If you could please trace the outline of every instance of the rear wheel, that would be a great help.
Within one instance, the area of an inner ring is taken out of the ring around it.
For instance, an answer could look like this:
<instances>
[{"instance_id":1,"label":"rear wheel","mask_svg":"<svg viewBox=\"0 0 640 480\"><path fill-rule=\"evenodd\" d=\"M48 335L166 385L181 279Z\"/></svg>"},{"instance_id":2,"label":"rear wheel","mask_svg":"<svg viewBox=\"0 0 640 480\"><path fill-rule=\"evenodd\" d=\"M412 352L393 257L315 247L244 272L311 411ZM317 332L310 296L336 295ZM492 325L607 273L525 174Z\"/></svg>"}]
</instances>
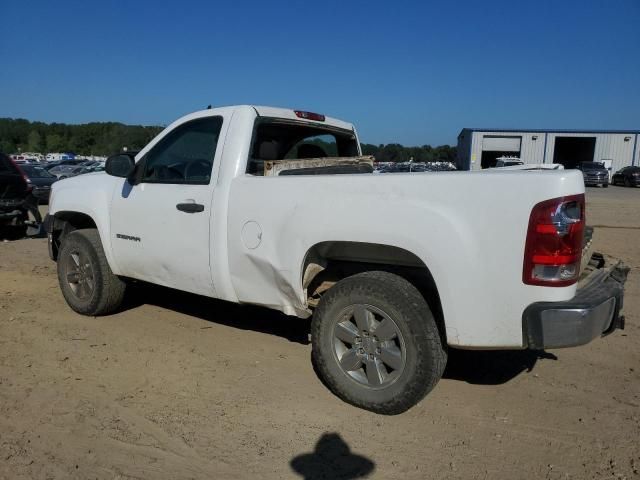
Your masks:
<instances>
[{"instance_id":1,"label":"rear wheel","mask_svg":"<svg viewBox=\"0 0 640 480\"><path fill-rule=\"evenodd\" d=\"M414 286L399 276L384 272L366 272L341 280L323 296L312 320L313 360L321 377L333 392L348 403L382 414L395 414L402 413L416 404L432 389L441 377L445 367L447 355L434 318L425 300Z\"/></svg>"},{"instance_id":2,"label":"rear wheel","mask_svg":"<svg viewBox=\"0 0 640 480\"><path fill-rule=\"evenodd\" d=\"M61 290L66 301L73 310L84 315L98 316L111 313L118 309L124 297L126 284L112 272L107 262L97 230L93 229L74 230L64 237L58 257L57 264L58 277Z\"/></svg>"}]
</instances>

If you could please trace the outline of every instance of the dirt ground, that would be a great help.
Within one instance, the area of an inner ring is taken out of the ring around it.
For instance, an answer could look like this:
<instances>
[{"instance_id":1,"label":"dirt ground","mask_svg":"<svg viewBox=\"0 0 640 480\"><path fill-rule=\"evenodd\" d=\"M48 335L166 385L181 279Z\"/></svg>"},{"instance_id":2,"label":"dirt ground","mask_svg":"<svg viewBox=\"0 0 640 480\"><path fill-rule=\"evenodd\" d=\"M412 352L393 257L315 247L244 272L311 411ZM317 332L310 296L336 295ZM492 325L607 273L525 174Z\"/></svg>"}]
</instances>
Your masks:
<instances>
[{"instance_id":1,"label":"dirt ground","mask_svg":"<svg viewBox=\"0 0 640 480\"><path fill-rule=\"evenodd\" d=\"M156 287L136 287L125 312L99 319L80 317L67 307L58 289L54 263L48 259L44 238L0 243L0 478L232 479L237 478L377 478L640 479L640 189L588 189L588 223L595 225L596 250L622 259L633 268L627 283L625 309L627 329L580 348L542 352L451 352L446 376L422 403L400 416L384 417L351 407L333 396L319 380L311 367L308 323L258 308L241 307Z\"/></svg>"}]
</instances>

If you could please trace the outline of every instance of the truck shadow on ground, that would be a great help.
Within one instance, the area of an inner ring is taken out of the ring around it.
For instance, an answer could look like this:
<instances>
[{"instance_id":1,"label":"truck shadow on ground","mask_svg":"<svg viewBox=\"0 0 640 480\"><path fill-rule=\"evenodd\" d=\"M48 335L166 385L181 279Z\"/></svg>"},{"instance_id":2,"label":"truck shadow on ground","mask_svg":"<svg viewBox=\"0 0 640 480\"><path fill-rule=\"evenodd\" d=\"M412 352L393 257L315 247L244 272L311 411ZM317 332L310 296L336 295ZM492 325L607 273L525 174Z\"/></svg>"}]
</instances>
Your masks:
<instances>
[{"instance_id":1,"label":"truck shadow on ground","mask_svg":"<svg viewBox=\"0 0 640 480\"><path fill-rule=\"evenodd\" d=\"M524 372L531 372L540 359L558 360L554 354L544 351L522 350L482 351L449 349L449 357L443 378L462 381L472 384L497 385L506 383Z\"/></svg>"},{"instance_id":2,"label":"truck shadow on ground","mask_svg":"<svg viewBox=\"0 0 640 480\"><path fill-rule=\"evenodd\" d=\"M293 342L305 345L309 345L310 320L288 316L276 311L261 307L248 305L241 305L209 298L164 287L143 283L136 283L131 285L125 301L124 310L132 309L147 304L158 306L179 313L191 316L214 323L244 330L249 330L281 337ZM532 371L539 360L544 359L557 360L556 355L543 351L519 350L495 351L482 351L449 349L449 358L443 378L453 380L463 381L472 384L496 385L506 383L522 373Z\"/></svg>"},{"instance_id":3,"label":"truck shadow on ground","mask_svg":"<svg viewBox=\"0 0 640 480\"><path fill-rule=\"evenodd\" d=\"M290 463L291 468L306 480L334 479L347 480L362 478L373 472L375 468L375 463L366 457L353 453L347 443L336 433L324 433L317 442L313 451L308 453L299 455L292 459Z\"/></svg>"},{"instance_id":4,"label":"truck shadow on ground","mask_svg":"<svg viewBox=\"0 0 640 480\"><path fill-rule=\"evenodd\" d=\"M249 305L241 305L205 297L164 287L142 283L136 283L131 285L125 300L124 310L132 309L145 304L153 305L218 324L245 330L249 330L281 337L293 342L305 345L309 345L310 319L302 319L285 315L276 311L261 307Z\"/></svg>"}]
</instances>

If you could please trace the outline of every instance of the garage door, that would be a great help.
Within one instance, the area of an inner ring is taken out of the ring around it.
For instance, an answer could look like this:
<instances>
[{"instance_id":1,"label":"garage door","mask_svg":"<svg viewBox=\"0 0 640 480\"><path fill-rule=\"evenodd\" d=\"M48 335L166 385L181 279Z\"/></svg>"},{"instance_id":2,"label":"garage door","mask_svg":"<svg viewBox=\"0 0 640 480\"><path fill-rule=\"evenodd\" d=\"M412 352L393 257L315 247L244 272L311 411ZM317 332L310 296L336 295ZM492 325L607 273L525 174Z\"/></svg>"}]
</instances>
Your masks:
<instances>
[{"instance_id":1,"label":"garage door","mask_svg":"<svg viewBox=\"0 0 640 480\"><path fill-rule=\"evenodd\" d=\"M482 150L485 151L510 152L520 152L521 142L521 137L507 136L484 136L483 139Z\"/></svg>"}]
</instances>

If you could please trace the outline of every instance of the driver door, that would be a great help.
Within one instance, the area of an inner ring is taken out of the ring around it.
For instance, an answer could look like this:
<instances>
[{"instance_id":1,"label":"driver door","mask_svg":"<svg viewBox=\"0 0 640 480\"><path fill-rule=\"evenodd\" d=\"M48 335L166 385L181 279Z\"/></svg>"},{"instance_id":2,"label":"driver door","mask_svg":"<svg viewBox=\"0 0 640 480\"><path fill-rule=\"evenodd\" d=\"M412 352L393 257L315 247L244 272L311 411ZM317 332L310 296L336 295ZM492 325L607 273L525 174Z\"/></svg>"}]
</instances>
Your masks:
<instances>
[{"instance_id":1,"label":"driver door","mask_svg":"<svg viewBox=\"0 0 640 480\"><path fill-rule=\"evenodd\" d=\"M111 242L113 253L121 274L125 276L207 296L215 296L210 267L210 226L212 197L215 183L212 179L216 154L223 123L222 116L209 116L188 121L177 126L152 147L137 164L135 186L124 178L122 188L116 189L113 196L111 218Z\"/></svg>"}]
</instances>

